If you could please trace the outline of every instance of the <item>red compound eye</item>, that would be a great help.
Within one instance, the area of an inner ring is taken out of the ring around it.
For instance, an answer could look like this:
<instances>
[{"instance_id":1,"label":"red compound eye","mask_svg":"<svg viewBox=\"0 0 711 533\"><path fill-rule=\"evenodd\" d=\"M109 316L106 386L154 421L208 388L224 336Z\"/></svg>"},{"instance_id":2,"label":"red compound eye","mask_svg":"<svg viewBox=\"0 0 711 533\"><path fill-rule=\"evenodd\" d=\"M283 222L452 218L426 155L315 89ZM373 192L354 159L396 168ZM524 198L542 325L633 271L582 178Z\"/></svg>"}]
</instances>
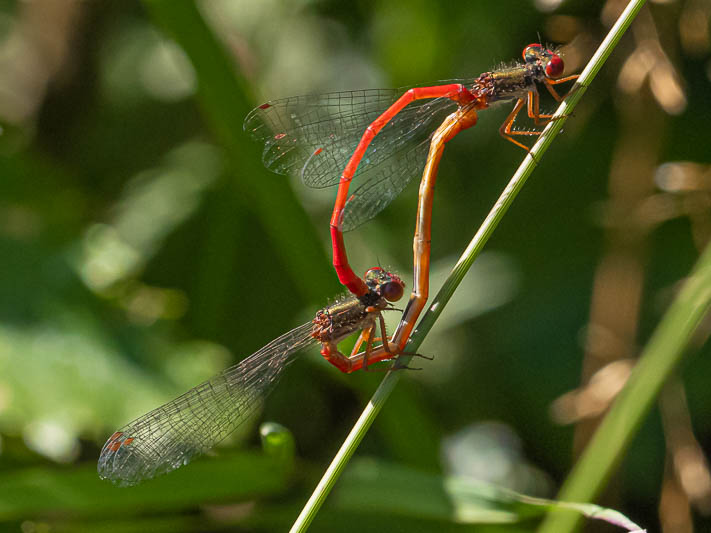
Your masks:
<instances>
[{"instance_id":1,"label":"red compound eye","mask_svg":"<svg viewBox=\"0 0 711 533\"><path fill-rule=\"evenodd\" d=\"M388 301L392 302L397 301L401 299L404 291L402 283L392 281L385 284L382 288L382 296Z\"/></svg>"},{"instance_id":2,"label":"red compound eye","mask_svg":"<svg viewBox=\"0 0 711 533\"><path fill-rule=\"evenodd\" d=\"M561 76L564 70L564 63L562 59L556 54L552 54L545 68L545 72L547 77L552 78L557 78Z\"/></svg>"}]
</instances>

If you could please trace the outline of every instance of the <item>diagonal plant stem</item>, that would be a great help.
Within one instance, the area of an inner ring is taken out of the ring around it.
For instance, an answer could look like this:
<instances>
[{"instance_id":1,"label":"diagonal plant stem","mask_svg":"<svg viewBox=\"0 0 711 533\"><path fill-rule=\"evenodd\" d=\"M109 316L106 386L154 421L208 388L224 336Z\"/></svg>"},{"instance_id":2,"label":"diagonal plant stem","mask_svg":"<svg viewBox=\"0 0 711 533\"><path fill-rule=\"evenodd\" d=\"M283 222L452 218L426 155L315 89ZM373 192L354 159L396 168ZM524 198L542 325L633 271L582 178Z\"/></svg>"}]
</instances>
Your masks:
<instances>
[{"instance_id":1,"label":"diagonal plant stem","mask_svg":"<svg viewBox=\"0 0 711 533\"><path fill-rule=\"evenodd\" d=\"M588 501L595 498L619 461L654 402L664 383L672 376L698 326L711 307L711 243L703 252L690 276L655 330L625 386L618 396L562 488L558 498L565 500ZM567 513L549 515L539 530L543 533L554 533L573 530L578 522L578 518Z\"/></svg>"},{"instance_id":2,"label":"diagonal plant stem","mask_svg":"<svg viewBox=\"0 0 711 533\"><path fill-rule=\"evenodd\" d=\"M521 164L465 250L422 318L406 347L406 352L415 353L432 327L463 278L524 185L526 181L582 96L588 86L600 69L643 4L645 0L632 0L620 17L583 71L571 90L570 96L563 101L535 144ZM389 371L356 422L291 528L291 533L304 532L310 524L381 409L397 383L401 373ZM408 357L399 358L395 368L407 363Z\"/></svg>"}]
</instances>

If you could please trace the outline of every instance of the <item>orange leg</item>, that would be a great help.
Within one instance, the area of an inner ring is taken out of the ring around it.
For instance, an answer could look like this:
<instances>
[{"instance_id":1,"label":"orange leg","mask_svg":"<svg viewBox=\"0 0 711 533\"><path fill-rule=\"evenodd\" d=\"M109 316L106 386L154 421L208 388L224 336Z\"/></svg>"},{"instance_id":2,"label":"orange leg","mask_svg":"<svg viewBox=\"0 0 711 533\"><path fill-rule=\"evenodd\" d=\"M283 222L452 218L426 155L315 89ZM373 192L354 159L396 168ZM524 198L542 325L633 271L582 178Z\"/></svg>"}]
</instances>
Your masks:
<instances>
[{"instance_id":1,"label":"orange leg","mask_svg":"<svg viewBox=\"0 0 711 533\"><path fill-rule=\"evenodd\" d=\"M322 345L321 354L325 357L327 361L335 366L344 373L351 373L359 369L368 370L368 365L392 358L397 354L391 352L385 329L385 323L381 313L379 311L377 314L383 340L383 344L375 350L373 349L375 322L363 329L354 347L350 356L346 356L338 350L336 343L326 343ZM365 341L366 347L363 352L357 352Z\"/></svg>"},{"instance_id":2,"label":"orange leg","mask_svg":"<svg viewBox=\"0 0 711 533\"><path fill-rule=\"evenodd\" d=\"M367 287L362 279L354 273L349 264L340 228L344 209L348 198L349 186L358 166L371 142L384 126L404 108L414 100L442 97L446 97L465 105L474 102L475 98L462 84L450 84L441 86L413 88L409 90L368 126L354 152L347 164L341 176L337 195L330 223L333 253L333 263L340 282L348 288L350 292L357 296L362 296L368 292Z\"/></svg>"},{"instance_id":3,"label":"orange leg","mask_svg":"<svg viewBox=\"0 0 711 533\"><path fill-rule=\"evenodd\" d=\"M359 351L361 347L364 342L366 343L366 352L368 352L368 346L372 345L373 341L377 339L372 338L373 327L369 327L362 330L351 352L349 359L353 359L354 357Z\"/></svg>"},{"instance_id":4,"label":"orange leg","mask_svg":"<svg viewBox=\"0 0 711 533\"><path fill-rule=\"evenodd\" d=\"M369 370L368 369L369 357L372 351L373 347L373 337L369 336L366 343L366 348L364 354L362 358L362 364L361 368L365 371ZM352 354L352 356L358 357L358 350L354 347Z\"/></svg>"},{"instance_id":5,"label":"orange leg","mask_svg":"<svg viewBox=\"0 0 711 533\"><path fill-rule=\"evenodd\" d=\"M372 334L375 326L374 322L362 330L352 352L351 356L346 356L338 350L337 343L333 342L325 343L322 346L321 353L327 361L335 366L344 373L350 373L363 367L363 359L371 350L373 340L372 339ZM362 354L354 355L363 343L366 342L366 350Z\"/></svg>"},{"instance_id":6,"label":"orange leg","mask_svg":"<svg viewBox=\"0 0 711 533\"><path fill-rule=\"evenodd\" d=\"M385 321L382 313L379 313L378 318L380 327L382 344L380 347L380 352L385 356L378 360L380 361L391 359L397 355L391 351L387 335ZM369 339L370 341L366 347L366 350L363 356L363 360L362 369L365 371L369 371L368 365L377 362L373 360L372 341L376 339ZM357 350L353 349L355 353ZM358 357L357 353L355 357Z\"/></svg>"},{"instance_id":7,"label":"orange leg","mask_svg":"<svg viewBox=\"0 0 711 533\"><path fill-rule=\"evenodd\" d=\"M512 129L516 118L524 105L524 99L519 99L499 130L502 137L529 152L530 148L513 138L514 135L539 136L542 132L533 130L523 130L513 131ZM529 91L526 101L527 105L527 114L534 122L538 126L542 126L548 124L554 115L540 113L539 108L539 92ZM561 97L553 87L553 85L572 80L577 79L579 75L574 75L556 80L545 80L544 85L557 102L561 102L567 97L569 93ZM563 116L556 118L565 118Z\"/></svg>"},{"instance_id":8,"label":"orange leg","mask_svg":"<svg viewBox=\"0 0 711 533\"><path fill-rule=\"evenodd\" d=\"M551 114L543 114L539 112L539 96L537 92L528 94L528 116L533 119L536 125L546 125L550 120L540 120L543 119L550 119L554 116ZM551 95L557 102L561 102L570 95L570 91L563 96L560 96L554 88L553 85L577 79L580 75L573 75L556 80L544 80L544 84L546 88Z\"/></svg>"},{"instance_id":9,"label":"orange leg","mask_svg":"<svg viewBox=\"0 0 711 533\"><path fill-rule=\"evenodd\" d=\"M512 129L516 118L523 107L524 99L518 99L514 108L500 128L500 133L507 139L528 151L529 148L513 139L509 136L516 135L521 135L538 136L542 132L535 130L521 130L513 131ZM546 125L550 120L553 115L543 114L539 113L539 97L538 93L533 91L528 93L527 102L527 113L529 117L533 119L534 123L539 126Z\"/></svg>"},{"instance_id":10,"label":"orange leg","mask_svg":"<svg viewBox=\"0 0 711 533\"><path fill-rule=\"evenodd\" d=\"M556 90L552 86L559 84L578 79L580 75L571 75L566 77L554 80L544 80L544 84L549 92L553 97L556 101L561 102L567 98L570 94L572 90L567 92L564 96L559 96Z\"/></svg>"},{"instance_id":11,"label":"orange leg","mask_svg":"<svg viewBox=\"0 0 711 533\"><path fill-rule=\"evenodd\" d=\"M523 107L525 102L523 99L519 99L506 119L499 129L499 132L502 137L527 151L530 151L528 147L513 138L512 135L537 135L539 132L512 132L512 127L516 117Z\"/></svg>"}]
</instances>

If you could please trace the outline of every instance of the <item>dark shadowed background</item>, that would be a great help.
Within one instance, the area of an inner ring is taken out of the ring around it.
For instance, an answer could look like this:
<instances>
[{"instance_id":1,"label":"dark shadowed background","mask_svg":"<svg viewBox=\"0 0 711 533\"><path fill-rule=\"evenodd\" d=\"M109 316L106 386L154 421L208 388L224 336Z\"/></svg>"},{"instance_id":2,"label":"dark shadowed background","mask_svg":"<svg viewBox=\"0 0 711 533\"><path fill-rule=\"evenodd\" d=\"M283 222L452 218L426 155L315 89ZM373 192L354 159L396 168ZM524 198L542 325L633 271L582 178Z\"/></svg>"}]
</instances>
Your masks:
<instances>
[{"instance_id":1,"label":"dark shadowed background","mask_svg":"<svg viewBox=\"0 0 711 533\"><path fill-rule=\"evenodd\" d=\"M99 480L94 469L101 445L116 428L235 362L301 322L342 292L330 264L329 217L335 190L309 190L297 179L272 174L261 165L261 149L242 132L242 119L251 108L269 99L325 91L424 84L439 79L466 78L518 59L525 45L539 40L562 45L568 74L581 71L625 2L490 1L486 2L247 0L61 2L0 2L0 467L0 532L286 531L382 376L376 373L342 376L313 350L289 369L260 416L211 456L156 481L124 490ZM312 527L312 531L532 531L536 524L473 527L427 512L428 481L443 475L467 476L528 494L553 497L676 291L711 234L711 118L708 1L657 1L645 8L590 88L420 350L435 358L405 376ZM642 429L601 501L654 531L682 533L711 527L711 483L703 451L711 441L708 324ZM510 106L483 111L478 125L447 145L438 180L432 239L433 294L525 154L496 133ZM414 184L377 218L345 237L356 273L378 264L398 271L411 287L412 245L417 188ZM259 445L258 422L277 421L294 433L295 456L266 455ZM418 507L388 485L404 479L425 503Z\"/></svg>"}]
</instances>

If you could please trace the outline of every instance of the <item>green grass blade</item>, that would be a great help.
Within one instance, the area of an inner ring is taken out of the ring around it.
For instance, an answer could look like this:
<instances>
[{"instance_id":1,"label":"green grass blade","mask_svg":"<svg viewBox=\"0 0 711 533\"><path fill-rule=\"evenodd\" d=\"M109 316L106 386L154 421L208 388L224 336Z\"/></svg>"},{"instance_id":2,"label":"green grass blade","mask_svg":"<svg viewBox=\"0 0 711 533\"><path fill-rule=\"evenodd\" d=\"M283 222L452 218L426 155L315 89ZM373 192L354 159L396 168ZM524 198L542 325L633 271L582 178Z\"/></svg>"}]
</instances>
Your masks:
<instances>
[{"instance_id":1,"label":"green grass blade","mask_svg":"<svg viewBox=\"0 0 711 533\"><path fill-rule=\"evenodd\" d=\"M510 524L526 522L542 518L549 510L560 509L572 510L585 518L604 521L629 531L640 531L641 527L619 512L592 504L582 504L555 501L526 495L485 482L462 476L443 476L422 471L406 466L376 459L356 459L351 464L333 498L333 507L338 510L356 512L365 508L372 513L405 517L416 517L422 521L469 524Z\"/></svg>"},{"instance_id":2,"label":"green grass blade","mask_svg":"<svg viewBox=\"0 0 711 533\"><path fill-rule=\"evenodd\" d=\"M29 516L69 513L83 517L129 516L150 511L177 511L194 505L198 502L232 502L282 494L293 471L293 461L254 452L237 452L217 458L207 458L197 461L189 468L181 469L170 476L164 476L127 490L98 479L95 463L71 469L37 467L4 471L0 481L0 493L4 496L0 502L0 521L17 520Z\"/></svg>"},{"instance_id":3,"label":"green grass blade","mask_svg":"<svg viewBox=\"0 0 711 533\"><path fill-rule=\"evenodd\" d=\"M696 266L653 334L642 354L625 387L620 393L564 485L559 496L562 500L591 501L598 494L611 474L654 403L664 383L673 373L699 324L711 307L711 245L709 245L698 261ZM551 515L539 530L543 533L549 533L573 530L579 520L577 516L567 513Z\"/></svg>"}]
</instances>

